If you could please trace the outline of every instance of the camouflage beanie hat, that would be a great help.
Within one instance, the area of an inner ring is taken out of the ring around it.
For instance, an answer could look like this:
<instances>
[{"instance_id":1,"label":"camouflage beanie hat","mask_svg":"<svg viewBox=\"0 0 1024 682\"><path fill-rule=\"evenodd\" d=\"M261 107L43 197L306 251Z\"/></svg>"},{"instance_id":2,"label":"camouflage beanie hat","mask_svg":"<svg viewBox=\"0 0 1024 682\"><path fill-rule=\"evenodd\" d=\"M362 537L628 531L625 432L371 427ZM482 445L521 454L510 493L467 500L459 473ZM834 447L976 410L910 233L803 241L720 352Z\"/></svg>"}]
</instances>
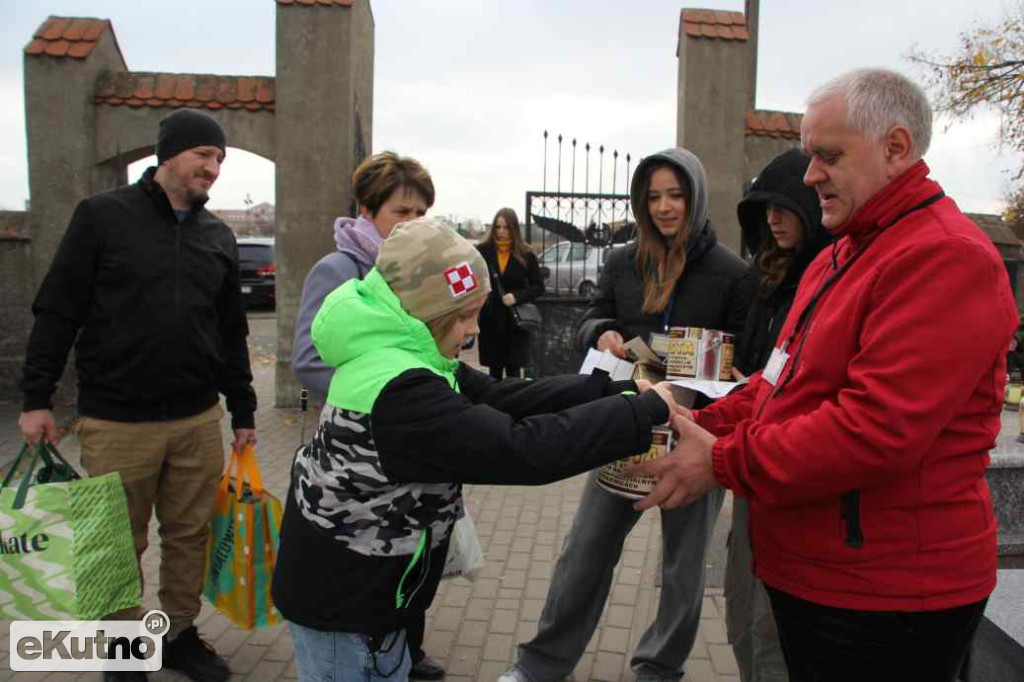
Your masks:
<instances>
[{"instance_id":1,"label":"camouflage beanie hat","mask_svg":"<svg viewBox=\"0 0 1024 682\"><path fill-rule=\"evenodd\" d=\"M376 262L376 268L392 290L400 299L403 309L415 318L428 323L484 297L491 291L487 265L479 251L441 218L419 218L397 225L381 245Z\"/></svg>"}]
</instances>

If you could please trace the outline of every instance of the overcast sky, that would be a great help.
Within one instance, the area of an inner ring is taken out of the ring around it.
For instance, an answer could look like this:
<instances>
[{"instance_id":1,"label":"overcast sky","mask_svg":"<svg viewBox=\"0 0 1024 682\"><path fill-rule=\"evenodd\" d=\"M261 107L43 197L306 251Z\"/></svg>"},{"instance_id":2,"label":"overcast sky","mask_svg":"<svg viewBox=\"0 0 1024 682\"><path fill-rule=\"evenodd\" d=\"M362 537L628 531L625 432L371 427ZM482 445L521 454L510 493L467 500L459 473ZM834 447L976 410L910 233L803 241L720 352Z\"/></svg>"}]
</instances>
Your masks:
<instances>
[{"instance_id":1,"label":"overcast sky","mask_svg":"<svg viewBox=\"0 0 1024 682\"><path fill-rule=\"evenodd\" d=\"M675 55L681 2L663 0L376 0L372 2L376 31L373 151L389 149L420 159L433 176L438 193L433 212L489 222L497 209L508 204L521 214L525 191L541 189L544 167L543 130L638 157L675 144L677 62ZM173 3L144 0L0 0L0 98L0 208L21 209L28 195L25 143L22 50L47 15L110 18L129 70L193 72L233 75L274 75L276 4L271 0L179 0ZM809 90L842 71L859 66L883 66L917 74L905 56L913 46L940 53L955 50L959 31L1000 16L1006 3L996 0L940 0L922 1L862 0L852 3L770 0L761 4L757 108L801 111ZM966 211L999 212L1008 181L1008 170L1020 163L1020 156L999 151L996 142L998 119L989 112L968 123L939 122L928 157L934 176ZM253 155L232 149L211 198L210 208L241 208L247 193L257 202L274 201L273 164ZM686 1L687 6L743 11L743 0ZM548 188L556 186L554 153L549 156ZM567 155L562 178L563 191L570 185ZM624 189L624 167L619 168L616 188ZM577 190L584 184L580 160L576 180ZM610 167L603 186L611 186ZM132 178L143 169L135 163Z\"/></svg>"}]
</instances>

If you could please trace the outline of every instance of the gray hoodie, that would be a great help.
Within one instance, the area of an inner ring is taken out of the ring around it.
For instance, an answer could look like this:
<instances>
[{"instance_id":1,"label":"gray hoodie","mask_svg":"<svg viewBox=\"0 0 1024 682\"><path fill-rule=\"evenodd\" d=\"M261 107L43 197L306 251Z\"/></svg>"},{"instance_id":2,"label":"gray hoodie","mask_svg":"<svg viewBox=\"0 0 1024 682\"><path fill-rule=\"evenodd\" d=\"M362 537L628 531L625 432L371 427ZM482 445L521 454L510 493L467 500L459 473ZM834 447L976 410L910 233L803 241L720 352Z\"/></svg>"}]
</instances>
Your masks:
<instances>
[{"instance_id":1,"label":"gray hoodie","mask_svg":"<svg viewBox=\"0 0 1024 682\"><path fill-rule=\"evenodd\" d=\"M633 175L630 192L630 197L634 215L638 215L637 208L642 202L646 202L646 197L639 196L647 169L654 164L667 163L681 170L690 183L692 196L688 219L688 252L699 242L702 234L711 229L709 219L709 204L707 196L707 180L704 166L694 154L685 149L676 147L645 157L638 165Z\"/></svg>"},{"instance_id":2,"label":"gray hoodie","mask_svg":"<svg viewBox=\"0 0 1024 682\"><path fill-rule=\"evenodd\" d=\"M355 219L344 217L335 220L334 228L337 251L329 254L320 260L310 271L304 283L299 312L296 320L292 356L292 367L295 375L319 405L324 405L329 387L335 368L324 363L312 342L310 331L313 320L326 296L347 281L355 277L362 279L374 265L379 247L382 240L372 222L362 217Z\"/></svg>"},{"instance_id":3,"label":"gray hoodie","mask_svg":"<svg viewBox=\"0 0 1024 682\"><path fill-rule=\"evenodd\" d=\"M681 170L691 185L692 197L689 209L686 265L668 310L658 313L643 313L643 279L636 263L638 246L636 242L612 250L599 277L597 289L580 323L576 341L583 352L595 345L601 334L610 330L619 332L626 341L638 336L648 343L650 332L663 332L666 326L705 327L737 334L742 330L757 284L756 277L743 260L719 244L710 218L705 169L696 156L683 148L673 148L645 157L635 170L631 188L631 200L634 211L647 199L640 194L643 179L652 164L667 163Z\"/></svg>"}]
</instances>

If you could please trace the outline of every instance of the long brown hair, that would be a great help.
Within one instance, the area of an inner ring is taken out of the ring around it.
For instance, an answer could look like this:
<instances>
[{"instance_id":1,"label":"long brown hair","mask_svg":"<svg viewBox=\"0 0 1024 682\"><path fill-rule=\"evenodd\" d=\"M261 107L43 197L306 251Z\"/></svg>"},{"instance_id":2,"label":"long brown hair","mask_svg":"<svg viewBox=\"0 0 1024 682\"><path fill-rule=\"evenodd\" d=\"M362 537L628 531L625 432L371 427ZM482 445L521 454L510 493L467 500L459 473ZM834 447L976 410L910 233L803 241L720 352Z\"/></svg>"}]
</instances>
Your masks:
<instances>
[{"instance_id":1,"label":"long brown hair","mask_svg":"<svg viewBox=\"0 0 1024 682\"><path fill-rule=\"evenodd\" d=\"M668 305L677 283L685 268L689 231L689 218L692 207L693 190L688 179L680 169L670 163L655 163L645 169L635 213L638 228L636 264L641 276L644 294L642 311L647 314L664 311ZM649 211L648 194L653 173L660 168L670 168L683 190L686 202L686 215L682 225L675 235L667 241L653 223Z\"/></svg>"},{"instance_id":2,"label":"long brown hair","mask_svg":"<svg viewBox=\"0 0 1024 682\"><path fill-rule=\"evenodd\" d=\"M783 281L791 264L793 255L792 251L782 249L773 241L772 245L768 248L761 250L754 259L759 279L758 297L762 299L768 299ZM772 239L770 233L768 238Z\"/></svg>"},{"instance_id":3,"label":"long brown hair","mask_svg":"<svg viewBox=\"0 0 1024 682\"><path fill-rule=\"evenodd\" d=\"M518 218L514 210L508 207L499 209L492 220L491 229L482 245L490 246L497 253L497 246L495 242L495 226L499 218L503 218L510 233L512 244L511 252L512 256L522 264L525 265L525 253L528 249L522 237Z\"/></svg>"}]
</instances>

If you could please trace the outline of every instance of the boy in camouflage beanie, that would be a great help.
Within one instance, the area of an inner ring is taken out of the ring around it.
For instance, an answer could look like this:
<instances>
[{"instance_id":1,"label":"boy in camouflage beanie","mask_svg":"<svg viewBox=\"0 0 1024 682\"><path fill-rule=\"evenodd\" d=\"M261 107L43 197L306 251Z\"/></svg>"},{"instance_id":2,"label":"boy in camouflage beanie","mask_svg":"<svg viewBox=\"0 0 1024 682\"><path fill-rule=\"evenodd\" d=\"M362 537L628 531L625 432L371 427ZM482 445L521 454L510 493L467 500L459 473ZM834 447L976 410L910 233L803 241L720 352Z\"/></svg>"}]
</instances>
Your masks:
<instances>
[{"instance_id":1,"label":"boy in camouflage beanie","mask_svg":"<svg viewBox=\"0 0 1024 682\"><path fill-rule=\"evenodd\" d=\"M404 310L414 317L428 324L452 312L470 308L472 303L485 300L490 291L490 280L487 265L480 252L442 219L423 217L398 225L381 246L375 267L400 300Z\"/></svg>"},{"instance_id":2,"label":"boy in camouflage beanie","mask_svg":"<svg viewBox=\"0 0 1024 682\"><path fill-rule=\"evenodd\" d=\"M341 670L361 679L406 681L411 667L406 629L421 620L438 589L453 527L464 514L461 483L537 485L563 479L651 448L651 426L667 422L675 405L668 388L609 381L608 376L573 375L527 380L510 377L500 382L456 359L461 341L478 330L476 317L490 289L487 265L477 250L447 225L436 219L419 219L398 225L381 245L375 267L362 279L351 279L326 297L311 326L311 337L324 363L336 368L315 437L295 454L272 588L274 604L290 624L299 679L329 677Z\"/></svg>"}]
</instances>

